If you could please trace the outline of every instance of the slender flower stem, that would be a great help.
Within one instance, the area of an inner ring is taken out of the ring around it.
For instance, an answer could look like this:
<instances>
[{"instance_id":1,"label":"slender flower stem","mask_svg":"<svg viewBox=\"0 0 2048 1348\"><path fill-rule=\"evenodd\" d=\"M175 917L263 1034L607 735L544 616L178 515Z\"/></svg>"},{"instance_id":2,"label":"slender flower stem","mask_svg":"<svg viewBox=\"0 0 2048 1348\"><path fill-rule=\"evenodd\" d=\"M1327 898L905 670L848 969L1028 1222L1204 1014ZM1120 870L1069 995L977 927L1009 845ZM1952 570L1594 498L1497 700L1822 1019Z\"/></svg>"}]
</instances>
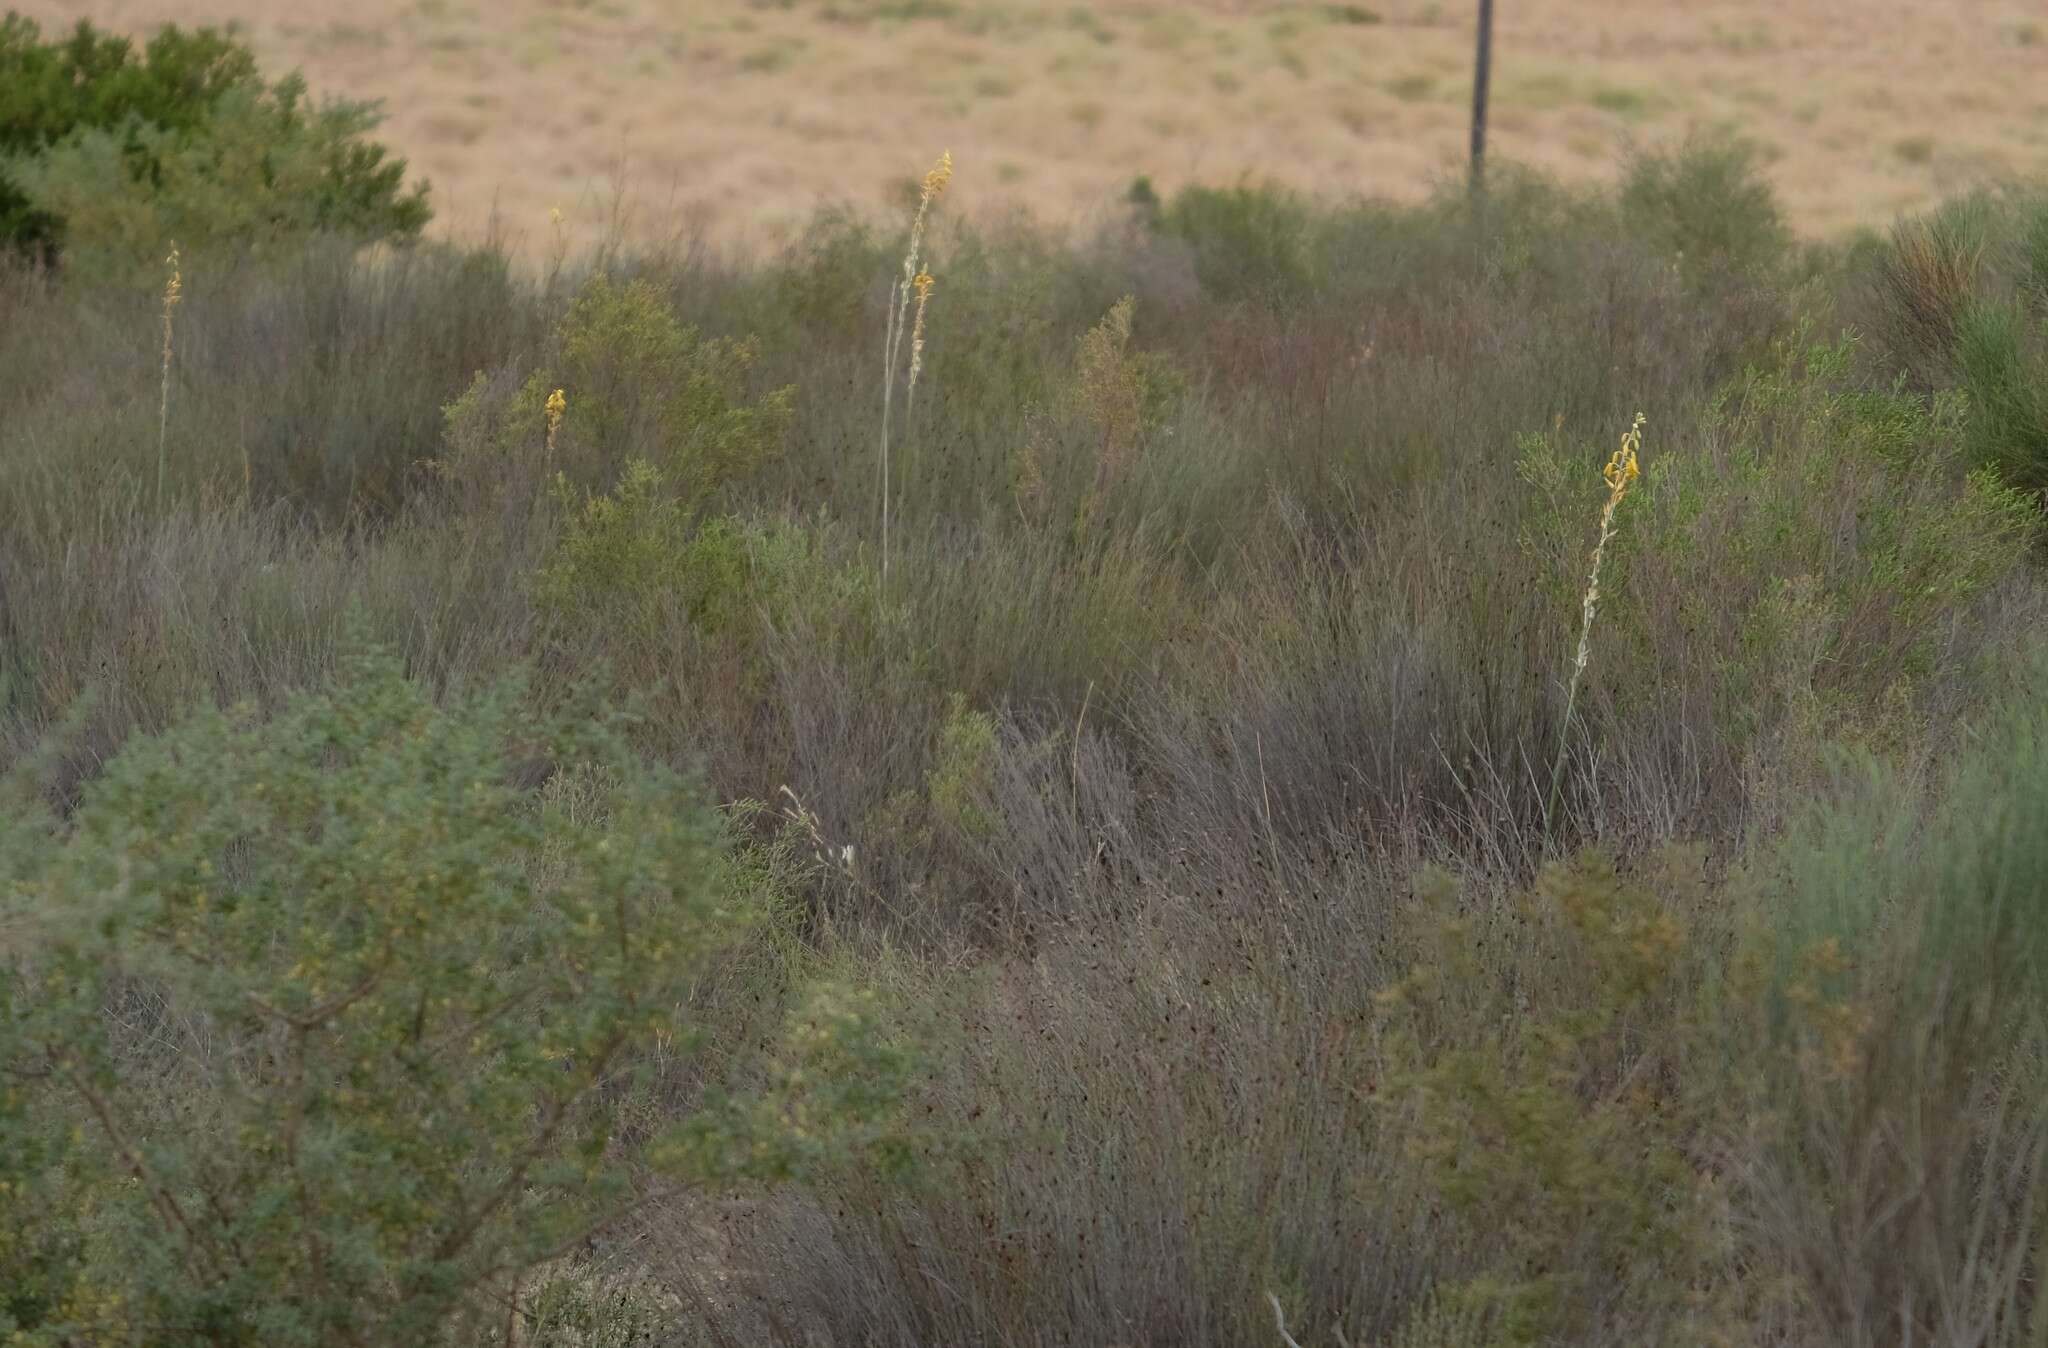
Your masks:
<instances>
[{"instance_id":1,"label":"slender flower stem","mask_svg":"<svg viewBox=\"0 0 2048 1348\"><path fill-rule=\"evenodd\" d=\"M893 394L904 336L911 326L909 308L913 291L919 296L906 397L906 420L921 363L923 314L932 279L919 266L924 234L931 204L944 191L953 171L950 152L946 152L925 176L903 266L903 279L891 287L885 342L885 377L879 460L881 533L879 597L885 597L889 564L890 464Z\"/></svg>"},{"instance_id":2,"label":"slender flower stem","mask_svg":"<svg viewBox=\"0 0 2048 1348\"><path fill-rule=\"evenodd\" d=\"M163 295L162 322L163 340L156 495L159 512L163 508L166 474L168 401L173 353L173 312L182 299L182 284L179 249L173 241L166 262L170 272Z\"/></svg>"},{"instance_id":3,"label":"slender flower stem","mask_svg":"<svg viewBox=\"0 0 2048 1348\"><path fill-rule=\"evenodd\" d=\"M1544 810L1544 832L1548 839L1560 791L1578 686L1591 657L1590 635L1598 603L1600 574L1605 548L1614 536L1614 517L1631 484L1639 477L1638 459L1644 416L1639 412L1621 444L1602 472L1610 490L1601 512L1598 537L1592 553L1589 580L1583 596L1581 632L1573 660L1559 742L1551 773L1551 784Z\"/></svg>"}]
</instances>

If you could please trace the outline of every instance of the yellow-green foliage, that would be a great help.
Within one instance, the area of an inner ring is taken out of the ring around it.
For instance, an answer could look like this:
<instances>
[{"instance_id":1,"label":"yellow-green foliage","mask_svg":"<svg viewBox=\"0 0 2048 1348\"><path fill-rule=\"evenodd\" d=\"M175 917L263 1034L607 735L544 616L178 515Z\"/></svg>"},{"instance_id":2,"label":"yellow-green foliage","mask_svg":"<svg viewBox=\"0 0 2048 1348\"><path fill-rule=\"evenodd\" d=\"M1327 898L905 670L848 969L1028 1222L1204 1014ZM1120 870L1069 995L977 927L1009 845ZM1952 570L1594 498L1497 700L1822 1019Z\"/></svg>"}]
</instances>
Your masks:
<instances>
[{"instance_id":1,"label":"yellow-green foliage","mask_svg":"<svg viewBox=\"0 0 2048 1348\"><path fill-rule=\"evenodd\" d=\"M674 1297L641 1280L606 1274L598 1269L558 1265L542 1272L527 1287L525 1331L516 1341L534 1348L626 1348L654 1340L663 1324L673 1319L680 1310Z\"/></svg>"},{"instance_id":2,"label":"yellow-green foliage","mask_svg":"<svg viewBox=\"0 0 2048 1348\"><path fill-rule=\"evenodd\" d=\"M956 692L949 698L937 754L927 778L928 801L934 818L942 824L975 839L987 839L998 823L989 806L999 735L995 719L988 712L970 709L964 696Z\"/></svg>"},{"instance_id":3,"label":"yellow-green foliage","mask_svg":"<svg viewBox=\"0 0 2048 1348\"><path fill-rule=\"evenodd\" d=\"M562 617L621 624L626 635L651 636L664 604L681 601L684 572L682 549L688 535L689 516L669 494L662 472L650 463L636 460L630 464L612 492L588 496L578 505L565 482L557 486L566 517L552 555L539 577L537 595L543 607Z\"/></svg>"},{"instance_id":4,"label":"yellow-green foliage","mask_svg":"<svg viewBox=\"0 0 2048 1348\"><path fill-rule=\"evenodd\" d=\"M118 1182L79 1142L72 1122L17 1081L0 1074L0 1342L11 1348L58 1348L74 1342L120 1342L129 1331L118 1279L95 1254L90 1238L97 1210ZM6 979L0 977L0 1018L12 1016Z\"/></svg>"},{"instance_id":5,"label":"yellow-green foliage","mask_svg":"<svg viewBox=\"0 0 2048 1348\"><path fill-rule=\"evenodd\" d=\"M824 532L771 516L695 515L675 493L661 469L635 460L612 491L582 497L561 478L554 487L560 529L535 583L539 607L573 647L597 641L630 658L630 664L616 672L627 681L662 678L660 669L680 638L709 641L739 655L741 677L751 680L766 675L760 661L762 633L800 617L820 639L829 639L860 619L873 588L860 571L833 563L826 551Z\"/></svg>"},{"instance_id":6,"label":"yellow-green foliage","mask_svg":"<svg viewBox=\"0 0 2048 1348\"><path fill-rule=\"evenodd\" d=\"M1814 732L1859 730L1935 665L1957 615L1969 615L2023 566L2041 527L2034 505L1986 471L1967 472L1954 402L1855 388L1849 375L1850 346L1842 345L1781 348L1772 366L1752 372L1721 408L1709 449L1653 455L1616 517L1625 522L1604 560L1601 630L1594 638L1616 652L1600 660L1616 715L1653 715L1659 669L1680 658L1714 658L1721 665L1716 694L1728 743L1740 747L1792 709L1811 717ZM1560 602L1571 582L1570 540L1580 528L1571 456L1552 439L1524 438L1519 469L1532 491L1525 545L1549 551Z\"/></svg>"},{"instance_id":7,"label":"yellow-green foliage","mask_svg":"<svg viewBox=\"0 0 2048 1348\"><path fill-rule=\"evenodd\" d=\"M1496 1325L1496 1337L1511 1342L1576 1341L1591 1335L1607 1316L1661 1322L1664 1342L1707 1341L1734 1271L1722 1197L1712 1173L1718 1132L1739 1110L1703 991L1708 958L1669 897L1624 880L1602 857L1551 867L1518 912L1467 911L1455 883L1441 874L1424 884L1424 953L1409 975L1379 996L1390 1122L1431 1189L1466 1228L1477 1255L1477 1273L1445 1295ZM1698 863L1680 857L1673 873L1682 877Z\"/></svg>"},{"instance_id":8,"label":"yellow-green foliage","mask_svg":"<svg viewBox=\"0 0 2048 1348\"><path fill-rule=\"evenodd\" d=\"M493 502L503 504L508 493L524 494L534 492L533 476L512 471L546 437L548 416L543 375L536 372L515 387L505 376L478 371L463 393L442 406L442 452L432 463L432 473L472 505Z\"/></svg>"},{"instance_id":9,"label":"yellow-green foliage","mask_svg":"<svg viewBox=\"0 0 2048 1348\"><path fill-rule=\"evenodd\" d=\"M1166 358L1132 350L1136 300L1127 294L1078 339L1070 378L1054 392L1053 407L1035 407L1028 412L1016 452L1016 489L1020 503L1032 514L1047 504L1056 481L1071 477L1061 464L1051 461L1057 422L1066 419L1085 446L1085 457L1074 466L1076 476L1084 474L1077 501L1084 517L1108 511L1111 501L1126 497L1150 436L1158 432L1172 403L1185 392L1185 380Z\"/></svg>"},{"instance_id":10,"label":"yellow-green foliage","mask_svg":"<svg viewBox=\"0 0 2048 1348\"><path fill-rule=\"evenodd\" d=\"M1139 432L1143 390L1142 379L1128 352L1134 307L1134 297L1126 295L1080 340L1076 363L1076 392L1082 408L1101 436L1098 465L1098 490L1119 477L1127 465Z\"/></svg>"},{"instance_id":11,"label":"yellow-green foliage","mask_svg":"<svg viewBox=\"0 0 2048 1348\"><path fill-rule=\"evenodd\" d=\"M558 353L546 384L563 388L574 411L567 419L559 442L564 471L580 482L606 483L634 457L656 464L680 498L695 505L775 455L794 407L795 389L786 386L749 397L749 378L759 352L752 342L704 337L678 321L658 287L640 278L619 285L601 273L588 284L567 312L555 337Z\"/></svg>"}]
</instances>

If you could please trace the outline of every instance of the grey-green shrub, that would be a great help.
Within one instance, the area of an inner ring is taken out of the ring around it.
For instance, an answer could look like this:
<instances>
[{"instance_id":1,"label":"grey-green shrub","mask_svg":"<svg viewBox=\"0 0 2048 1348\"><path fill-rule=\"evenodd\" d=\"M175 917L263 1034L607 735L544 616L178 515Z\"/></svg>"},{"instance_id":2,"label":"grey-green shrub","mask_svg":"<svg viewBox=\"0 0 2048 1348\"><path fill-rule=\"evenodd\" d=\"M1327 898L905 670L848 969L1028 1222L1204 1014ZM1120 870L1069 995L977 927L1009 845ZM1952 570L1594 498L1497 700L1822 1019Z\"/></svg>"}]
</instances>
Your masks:
<instances>
[{"instance_id":1,"label":"grey-green shrub","mask_svg":"<svg viewBox=\"0 0 2048 1348\"><path fill-rule=\"evenodd\" d=\"M893 1051L870 1033L857 997L815 1002L798 1021L792 1063L765 1097L723 1097L653 1133L615 1126L645 1054L687 1057L701 1034L688 1009L753 918L714 815L694 788L629 749L621 720L585 703L535 716L516 680L438 703L387 654L357 656L331 689L295 696L267 719L252 708L199 711L161 734L131 741L65 816L17 812L0 835L0 923L21 934L0 1019L0 1091L34 1108L0 1112L9 1153L60 1121L88 1162L130 1333L148 1344L428 1343L481 1286L499 1286L609 1220L641 1191L649 1158L677 1175L788 1175L838 1154L846 1123L875 1124L893 1096ZM47 1275L55 1290L15 1317L63 1314L63 1278ZM13 1187L0 1191L0 1232L19 1231ZM23 1263L0 1242L0 1269Z\"/></svg>"},{"instance_id":2,"label":"grey-green shrub","mask_svg":"<svg viewBox=\"0 0 2048 1348\"><path fill-rule=\"evenodd\" d=\"M1761 951L1771 1014L1770 1053L1759 1063L1778 1130L1762 1138L1750 1197L1767 1259L1787 1270L1836 1343L1966 1342L2016 1348L2048 1338L2048 1304L2037 1293L2048 1261L2048 1219L2041 1192L2048 1166L2048 720L2036 693L2043 670L2037 660L2001 712L1968 729L1955 759L1923 780L1865 752L1842 757L1832 786L1795 819L1772 861L1781 878L1762 909Z\"/></svg>"}]
</instances>

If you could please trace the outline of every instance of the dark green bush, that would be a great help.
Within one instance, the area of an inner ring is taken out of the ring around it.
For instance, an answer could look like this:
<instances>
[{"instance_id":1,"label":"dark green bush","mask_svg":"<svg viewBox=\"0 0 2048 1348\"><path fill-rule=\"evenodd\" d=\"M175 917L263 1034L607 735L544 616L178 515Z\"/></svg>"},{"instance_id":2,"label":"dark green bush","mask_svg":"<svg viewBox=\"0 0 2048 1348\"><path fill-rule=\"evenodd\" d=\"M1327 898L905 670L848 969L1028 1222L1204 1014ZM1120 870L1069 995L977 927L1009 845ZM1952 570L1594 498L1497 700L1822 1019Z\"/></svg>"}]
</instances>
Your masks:
<instances>
[{"instance_id":1,"label":"dark green bush","mask_svg":"<svg viewBox=\"0 0 2048 1348\"><path fill-rule=\"evenodd\" d=\"M1777 263L1789 253L1791 237L1771 188L1759 169L1755 148L1741 141L1724 138L1697 138L1672 151L1643 153L1630 167L1620 193L1621 211L1632 229L1666 253L1681 258L1692 272L1754 269Z\"/></svg>"},{"instance_id":2,"label":"dark green bush","mask_svg":"<svg viewBox=\"0 0 2048 1348\"><path fill-rule=\"evenodd\" d=\"M1185 242L1192 251L1195 273L1205 288L1224 300L1260 298L1277 304L1299 294L1312 281L1312 214L1305 202L1280 187L1242 185L1224 189L1196 186L1182 189L1156 218L1156 228Z\"/></svg>"},{"instance_id":3,"label":"dark green bush","mask_svg":"<svg viewBox=\"0 0 2048 1348\"><path fill-rule=\"evenodd\" d=\"M118 268L156 260L173 237L188 248L267 243L320 231L362 239L412 238L429 218L424 187L404 190L405 165L366 137L380 119L372 105L345 101L309 107L304 83L295 74L272 84L261 79L248 48L216 30L164 27L138 55L127 39L99 32L83 19L67 38L45 43L36 24L10 12L0 23L0 246L53 259L60 252L92 267Z\"/></svg>"},{"instance_id":4,"label":"dark green bush","mask_svg":"<svg viewBox=\"0 0 2048 1348\"><path fill-rule=\"evenodd\" d=\"M33 158L79 129L116 130L137 122L186 134L196 133L226 91L257 79L253 56L227 37L207 28L188 34L172 26L162 31L138 61L127 39L99 32L83 19L66 38L45 44L35 23L11 11L0 22L0 159ZM53 252L63 223L61 217L32 203L4 171L0 171L0 243L22 250Z\"/></svg>"},{"instance_id":5,"label":"dark green bush","mask_svg":"<svg viewBox=\"0 0 2048 1348\"><path fill-rule=\"evenodd\" d=\"M1897 225L1888 240L1865 265L1852 295L1853 313L1872 333L1871 356L1881 378L1898 378L1921 390L1954 389L1966 397L1972 465L1993 467L2009 485L2037 497L2048 492L2048 194L2012 191L1973 193Z\"/></svg>"},{"instance_id":6,"label":"dark green bush","mask_svg":"<svg viewBox=\"0 0 2048 1348\"><path fill-rule=\"evenodd\" d=\"M1976 460L1997 470L2008 483L2035 496L2048 494L2048 304L2028 313L2017 304L1987 299L1970 302L1955 321L1953 356L1960 383L1972 402L1971 437Z\"/></svg>"}]
</instances>

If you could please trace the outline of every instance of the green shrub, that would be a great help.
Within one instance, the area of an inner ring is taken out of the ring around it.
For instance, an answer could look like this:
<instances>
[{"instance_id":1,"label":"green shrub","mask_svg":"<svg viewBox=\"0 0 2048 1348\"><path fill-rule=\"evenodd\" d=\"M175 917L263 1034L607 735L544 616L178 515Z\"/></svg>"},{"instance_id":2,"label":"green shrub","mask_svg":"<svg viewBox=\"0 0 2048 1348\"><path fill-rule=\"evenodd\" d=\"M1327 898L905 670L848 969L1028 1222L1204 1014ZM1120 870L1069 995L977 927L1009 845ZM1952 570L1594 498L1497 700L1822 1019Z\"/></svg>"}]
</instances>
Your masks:
<instances>
[{"instance_id":1,"label":"green shrub","mask_svg":"<svg viewBox=\"0 0 2048 1348\"><path fill-rule=\"evenodd\" d=\"M817 543L801 526L769 518L732 516L695 517L670 491L667 478L650 464L635 461L614 491L577 500L558 484L565 515L560 534L539 577L538 594L544 610L573 627L585 623L622 628L623 635L651 637L667 615L674 614L708 636L745 635L761 613L772 623L798 607L821 602L830 611L854 596L817 554Z\"/></svg>"},{"instance_id":2,"label":"green shrub","mask_svg":"<svg viewBox=\"0 0 2048 1348\"><path fill-rule=\"evenodd\" d=\"M1192 251L1196 276L1211 293L1225 300L1260 299L1281 303L1305 290L1313 278L1313 220L1307 205L1291 192L1278 187L1244 185L1225 189L1193 186L1183 189L1157 217L1157 229L1184 241Z\"/></svg>"},{"instance_id":3,"label":"green shrub","mask_svg":"<svg viewBox=\"0 0 2048 1348\"><path fill-rule=\"evenodd\" d=\"M964 697L956 693L949 698L936 759L926 779L931 812L938 823L974 840L986 840L998 828L999 818L989 807L1000 740L996 720L986 712L970 710Z\"/></svg>"},{"instance_id":4,"label":"green shrub","mask_svg":"<svg viewBox=\"0 0 2048 1348\"><path fill-rule=\"evenodd\" d=\"M615 1125L645 1053L687 1054L701 1036L684 1010L749 923L712 814L692 788L633 754L616 719L583 705L536 717L513 682L437 707L388 655L358 657L331 691L294 697L269 720L246 710L201 713L123 749L66 818L12 819L0 847L6 925L30 932L0 1027L0 1087L66 1119L112 1185L99 1194L128 1312L152 1344L426 1343L480 1286L500 1285L608 1220L631 1200L647 1145L684 1174L787 1176L836 1153L848 1124L879 1120L893 1091L894 1060L845 996L805 1011L772 1097L715 1099L667 1137ZM5 1115L4 1154L34 1139ZM13 1218L12 1189L0 1194L0 1218Z\"/></svg>"},{"instance_id":5,"label":"green shrub","mask_svg":"<svg viewBox=\"0 0 2048 1348\"><path fill-rule=\"evenodd\" d=\"M1915 973L1886 991L1909 1001L1917 1013L1998 1006L2024 1018L2048 1010L2048 770L2048 712L2025 701L2004 709L1969 737L1968 747L1929 788L1868 754L1848 755L1836 764L1831 791L1799 814L1778 851L1792 901L1778 908L1776 964L1782 975L1816 946L1832 945L1853 965L1868 968L1886 957L1887 947L1911 960Z\"/></svg>"},{"instance_id":6,"label":"green shrub","mask_svg":"<svg viewBox=\"0 0 2048 1348\"><path fill-rule=\"evenodd\" d=\"M1548 870L1521 912L1503 922L1460 912L1456 887L1442 874L1423 886L1428 919L1422 957L1407 977L1378 996L1390 1123L1436 1199L1469 1228L1478 1259L1472 1274L1441 1290L1440 1312L1457 1307L1493 1322L1493 1343L1587 1341L1624 1323L1657 1342L1710 1342L1735 1266L1706 1168L1720 1129L1741 1113L1729 1079L1714 1071L1722 1034L1701 995L1713 944L1688 930L1680 904L1620 877L1602 857ZM1696 863L1675 856L1669 876L1696 874Z\"/></svg>"},{"instance_id":7,"label":"green shrub","mask_svg":"<svg viewBox=\"0 0 2048 1348\"><path fill-rule=\"evenodd\" d=\"M794 387L782 387L749 398L748 379L759 353L753 342L707 338L679 322L659 289L645 278L619 284L600 273L576 298L554 336L559 358L548 381L565 388L572 409L562 435L564 459L584 481L606 483L634 457L656 464L683 499L693 505L754 471L778 451L794 405Z\"/></svg>"},{"instance_id":8,"label":"green shrub","mask_svg":"<svg viewBox=\"0 0 2048 1348\"><path fill-rule=\"evenodd\" d=\"M1742 142L1723 138L1695 138L1674 151L1641 154L1630 167L1619 198L1625 222L1641 237L1668 254L1679 256L1691 272L1760 269L1785 258L1792 239L1768 182L1758 169L1756 149Z\"/></svg>"},{"instance_id":9,"label":"green shrub","mask_svg":"<svg viewBox=\"0 0 2048 1348\"><path fill-rule=\"evenodd\" d=\"M35 23L11 11L0 22L0 159L33 158L79 129L114 130L138 123L188 134L196 133L226 91L257 79L253 55L227 37L207 28L188 34L172 26L161 31L138 61L127 39L99 32L82 20L66 39L45 44ZM0 242L14 248L48 253L56 247L63 222L61 216L33 204L4 170L0 170Z\"/></svg>"},{"instance_id":10,"label":"green shrub","mask_svg":"<svg viewBox=\"0 0 2048 1348\"><path fill-rule=\"evenodd\" d=\"M53 257L59 250L85 266L117 269L156 262L172 237L193 250L221 243L251 246L322 231L364 239L415 237L429 217L424 188L404 190L404 165L365 137L380 120L372 105L345 101L309 108L304 83L295 75L269 85L260 78L248 48L210 28L188 33L167 25L138 56L127 39L99 33L83 20L65 40L43 44L37 25L10 13L0 24L0 245Z\"/></svg>"},{"instance_id":11,"label":"green shrub","mask_svg":"<svg viewBox=\"0 0 2048 1348\"><path fill-rule=\"evenodd\" d=\"M1900 223L1866 266L1861 288L1862 317L1873 334L1872 354L1884 376L1901 378L1920 390L1956 390L1968 401L1970 464L1994 469L2009 485L2035 496L2048 492L2048 196L2037 192L1977 192Z\"/></svg>"},{"instance_id":12,"label":"green shrub","mask_svg":"<svg viewBox=\"0 0 2048 1348\"><path fill-rule=\"evenodd\" d=\"M1851 343L1807 348L1791 343L1733 387L1707 421L1715 433L1705 446L1661 448L1646 458L1643 481L1619 512L1618 539L1606 558L1592 678L1608 735L1651 721L1683 685L1710 714L1712 753L1755 791L1802 791L1822 739L1892 734L1923 713L1959 624L1993 622L1988 601L2025 569L2040 527L2030 502L1989 474L1968 472L1965 421L1958 400L1855 385ZM1570 605L1585 577L1578 555L1587 510L1570 485L1585 480L1550 441L1529 438L1519 468L1534 497L1530 518L1535 539L1552 538L1554 603ZM1696 681L1685 671L1706 667L1714 674Z\"/></svg>"},{"instance_id":13,"label":"green shrub","mask_svg":"<svg viewBox=\"0 0 2048 1348\"><path fill-rule=\"evenodd\" d=\"M105 1172L95 1173L72 1137L72 1124L12 1074L0 1076L0 1341L23 1348L54 1348L79 1341L112 1342L126 1332L118 1280L96 1265L89 1234L96 1187L104 1193ZM8 1004L12 991L0 978L0 1020L16 1014Z\"/></svg>"},{"instance_id":14,"label":"green shrub","mask_svg":"<svg viewBox=\"0 0 2048 1348\"><path fill-rule=\"evenodd\" d=\"M650 638L664 605L680 593L683 576L682 548L688 525L688 515L668 494L660 471L644 461L635 461L612 493L590 496L578 505L572 498L562 503L569 508L551 558L539 577L538 594L544 608L568 619L582 618L620 624L622 636Z\"/></svg>"},{"instance_id":15,"label":"green shrub","mask_svg":"<svg viewBox=\"0 0 2048 1348\"><path fill-rule=\"evenodd\" d=\"M2048 1223L2041 1192L2048 1164L2048 716L2034 692L2044 671L2035 663L2026 690L1970 734L1956 760L1927 783L1864 752L1839 758L1831 787L1800 812L1770 861L1782 881L1763 909L1774 1053L1767 1063L1773 1115L1783 1127L1765 1139L1756 1174L1765 1257L1794 1276L1846 1345L1961 1339L2012 1348L2048 1337L2048 1305L2037 1293L2048 1262Z\"/></svg>"},{"instance_id":16,"label":"green shrub","mask_svg":"<svg viewBox=\"0 0 2048 1348\"><path fill-rule=\"evenodd\" d=\"M1873 269L1868 283L1876 304L1869 320L1879 352L1886 362L1922 391L1944 386L1953 376L1952 354L1957 322L1977 291L1994 229L1991 199L1979 194L1946 203L1924 215L1896 222L1888 238L1866 262Z\"/></svg>"},{"instance_id":17,"label":"green shrub","mask_svg":"<svg viewBox=\"0 0 2048 1348\"><path fill-rule=\"evenodd\" d=\"M1961 388L1971 400L1973 414L1969 426L1973 461L1994 469L2006 483L2035 496L2048 495L2048 338L2048 305L2031 316L2013 304L1980 299L1965 306L1955 323L1953 356Z\"/></svg>"}]
</instances>

